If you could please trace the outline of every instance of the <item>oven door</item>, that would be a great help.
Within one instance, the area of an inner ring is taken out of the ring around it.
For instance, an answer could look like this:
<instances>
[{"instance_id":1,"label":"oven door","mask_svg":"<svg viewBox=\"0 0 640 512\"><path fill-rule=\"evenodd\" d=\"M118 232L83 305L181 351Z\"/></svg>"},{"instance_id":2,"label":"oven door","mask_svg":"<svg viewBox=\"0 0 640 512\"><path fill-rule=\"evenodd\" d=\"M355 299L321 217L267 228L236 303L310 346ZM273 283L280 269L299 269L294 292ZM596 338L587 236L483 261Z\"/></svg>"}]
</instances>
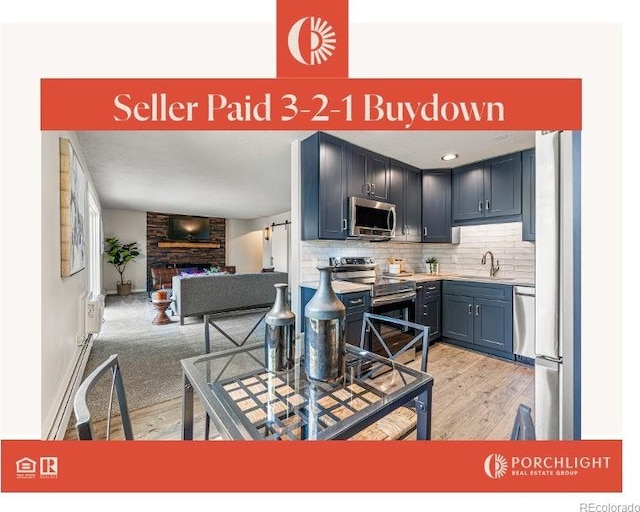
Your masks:
<instances>
[{"instance_id":1,"label":"oven door","mask_svg":"<svg viewBox=\"0 0 640 512\"><path fill-rule=\"evenodd\" d=\"M416 297L416 292L408 292L401 294L377 297L372 300L371 313L378 315L415 323ZM391 354L394 354L416 336L415 330L404 326L396 326L375 320L371 320L387 344ZM371 332L367 331L366 341L368 350L386 357L390 356L375 335ZM397 361L403 363L415 359L415 348L403 354Z\"/></svg>"}]
</instances>

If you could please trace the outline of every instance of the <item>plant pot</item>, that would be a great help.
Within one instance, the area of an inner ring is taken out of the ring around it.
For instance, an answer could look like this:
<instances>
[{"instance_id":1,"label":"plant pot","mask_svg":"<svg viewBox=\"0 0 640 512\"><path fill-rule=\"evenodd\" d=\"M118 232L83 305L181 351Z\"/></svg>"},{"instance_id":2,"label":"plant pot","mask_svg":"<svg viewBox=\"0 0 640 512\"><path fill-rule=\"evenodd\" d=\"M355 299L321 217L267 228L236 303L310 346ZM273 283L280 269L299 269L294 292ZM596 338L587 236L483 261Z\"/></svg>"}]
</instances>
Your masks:
<instances>
[{"instance_id":1,"label":"plant pot","mask_svg":"<svg viewBox=\"0 0 640 512\"><path fill-rule=\"evenodd\" d=\"M117 282L117 294L120 296L127 296L131 294L131 280L126 283Z\"/></svg>"}]
</instances>

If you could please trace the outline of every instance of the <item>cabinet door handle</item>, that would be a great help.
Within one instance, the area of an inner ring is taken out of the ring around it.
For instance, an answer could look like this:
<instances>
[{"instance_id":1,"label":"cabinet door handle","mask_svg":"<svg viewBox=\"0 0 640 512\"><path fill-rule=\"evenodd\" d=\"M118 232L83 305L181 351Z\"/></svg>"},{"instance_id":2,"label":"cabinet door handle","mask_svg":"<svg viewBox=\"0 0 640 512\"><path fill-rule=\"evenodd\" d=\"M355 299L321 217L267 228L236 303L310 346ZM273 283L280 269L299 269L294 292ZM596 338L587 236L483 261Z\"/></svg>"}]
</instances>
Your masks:
<instances>
[{"instance_id":1,"label":"cabinet door handle","mask_svg":"<svg viewBox=\"0 0 640 512\"><path fill-rule=\"evenodd\" d=\"M371 194L374 195L375 195L375 184L370 184L371 190Z\"/></svg>"},{"instance_id":2,"label":"cabinet door handle","mask_svg":"<svg viewBox=\"0 0 640 512\"><path fill-rule=\"evenodd\" d=\"M490 204L489 200L486 200L486 210L489 211L490 211Z\"/></svg>"},{"instance_id":3,"label":"cabinet door handle","mask_svg":"<svg viewBox=\"0 0 640 512\"><path fill-rule=\"evenodd\" d=\"M431 287L427 287L429 288L426 290L431 291L435 290L438 288L435 286Z\"/></svg>"},{"instance_id":4,"label":"cabinet door handle","mask_svg":"<svg viewBox=\"0 0 640 512\"><path fill-rule=\"evenodd\" d=\"M418 291L422 290L423 287L421 286L416 286L416 291Z\"/></svg>"},{"instance_id":5,"label":"cabinet door handle","mask_svg":"<svg viewBox=\"0 0 640 512\"><path fill-rule=\"evenodd\" d=\"M472 306L470 303L468 306L468 315L471 316L472 314Z\"/></svg>"},{"instance_id":6,"label":"cabinet door handle","mask_svg":"<svg viewBox=\"0 0 640 512\"><path fill-rule=\"evenodd\" d=\"M428 307L426 306L424 306L424 315L427 316L428 316Z\"/></svg>"},{"instance_id":7,"label":"cabinet door handle","mask_svg":"<svg viewBox=\"0 0 640 512\"><path fill-rule=\"evenodd\" d=\"M349 301L349 305L351 306L355 306L362 305L364 302L365 301L361 298L357 299L350 299Z\"/></svg>"},{"instance_id":8,"label":"cabinet door handle","mask_svg":"<svg viewBox=\"0 0 640 512\"><path fill-rule=\"evenodd\" d=\"M482 201L479 201L478 211L481 212L482 212Z\"/></svg>"},{"instance_id":9,"label":"cabinet door handle","mask_svg":"<svg viewBox=\"0 0 640 512\"><path fill-rule=\"evenodd\" d=\"M479 316L479 313L480 307L481 306L477 305L475 307L475 315L478 316Z\"/></svg>"},{"instance_id":10,"label":"cabinet door handle","mask_svg":"<svg viewBox=\"0 0 640 512\"><path fill-rule=\"evenodd\" d=\"M346 231L347 229L347 219L343 219L342 222L342 227L343 231Z\"/></svg>"},{"instance_id":11,"label":"cabinet door handle","mask_svg":"<svg viewBox=\"0 0 640 512\"><path fill-rule=\"evenodd\" d=\"M423 236L426 237L427 237L427 227L424 227L423 230Z\"/></svg>"}]
</instances>

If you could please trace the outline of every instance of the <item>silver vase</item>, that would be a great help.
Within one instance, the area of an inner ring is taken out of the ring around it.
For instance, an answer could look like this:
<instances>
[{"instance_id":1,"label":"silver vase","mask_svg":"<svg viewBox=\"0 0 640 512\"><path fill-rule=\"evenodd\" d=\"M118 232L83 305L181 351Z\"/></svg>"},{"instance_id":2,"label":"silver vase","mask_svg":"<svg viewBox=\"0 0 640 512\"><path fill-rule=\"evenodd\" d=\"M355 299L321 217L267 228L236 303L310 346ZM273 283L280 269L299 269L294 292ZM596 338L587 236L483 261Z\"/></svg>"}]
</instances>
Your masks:
<instances>
[{"instance_id":1,"label":"silver vase","mask_svg":"<svg viewBox=\"0 0 640 512\"><path fill-rule=\"evenodd\" d=\"M288 284L274 284L276 291L276 298L273 307L265 316L265 367L267 371L274 372L284 371L290 369L294 366L295 319L295 315L291 310L287 302L287 292Z\"/></svg>"},{"instance_id":2,"label":"silver vase","mask_svg":"<svg viewBox=\"0 0 640 512\"><path fill-rule=\"evenodd\" d=\"M333 381L342 377L344 373L346 344L345 335L345 327L346 309L333 290L331 283L331 267L318 267L320 274L320 280L316 292L305 307L305 325L304 342L305 350L304 359L306 376L313 381Z\"/></svg>"}]
</instances>

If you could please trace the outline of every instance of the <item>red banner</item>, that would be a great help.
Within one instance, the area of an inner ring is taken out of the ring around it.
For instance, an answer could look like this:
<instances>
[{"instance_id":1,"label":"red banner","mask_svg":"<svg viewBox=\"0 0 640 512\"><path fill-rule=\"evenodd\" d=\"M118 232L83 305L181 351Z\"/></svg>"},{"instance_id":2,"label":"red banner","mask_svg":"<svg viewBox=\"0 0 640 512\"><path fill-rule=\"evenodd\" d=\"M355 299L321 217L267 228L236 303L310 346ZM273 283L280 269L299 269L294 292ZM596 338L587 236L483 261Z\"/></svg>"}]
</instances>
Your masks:
<instances>
[{"instance_id":1,"label":"red banner","mask_svg":"<svg viewBox=\"0 0 640 512\"><path fill-rule=\"evenodd\" d=\"M338 79L42 79L41 84L41 129L46 130L414 130L581 130L581 79Z\"/></svg>"},{"instance_id":2,"label":"red banner","mask_svg":"<svg viewBox=\"0 0 640 512\"><path fill-rule=\"evenodd\" d=\"M2 441L2 492L11 492L348 492L622 492L622 442L618 440L557 442L551 441L425 441L369 442L331 441L326 442L114 441Z\"/></svg>"}]
</instances>

